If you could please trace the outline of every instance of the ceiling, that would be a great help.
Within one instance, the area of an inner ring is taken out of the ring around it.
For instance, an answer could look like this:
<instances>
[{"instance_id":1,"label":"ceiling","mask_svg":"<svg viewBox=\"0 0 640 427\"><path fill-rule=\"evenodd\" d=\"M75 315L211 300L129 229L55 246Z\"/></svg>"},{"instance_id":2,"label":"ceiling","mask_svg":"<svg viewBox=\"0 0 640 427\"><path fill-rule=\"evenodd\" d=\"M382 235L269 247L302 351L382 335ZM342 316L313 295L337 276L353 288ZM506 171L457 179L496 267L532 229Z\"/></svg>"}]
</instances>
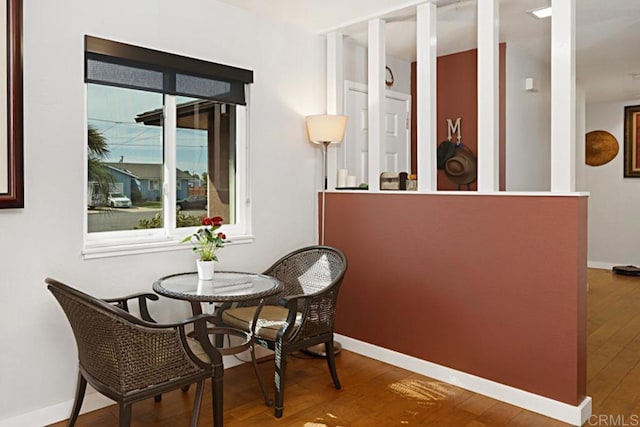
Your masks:
<instances>
[{"instance_id":1,"label":"ceiling","mask_svg":"<svg viewBox=\"0 0 640 427\"><path fill-rule=\"evenodd\" d=\"M633 78L633 74L640 76L640 57L636 47L640 38L640 0L576 0L576 60L577 78L586 90L587 103L604 102L640 99L640 78ZM367 19L379 17L386 21L385 29L387 54L411 61L415 60L415 6L425 0L226 0L221 1L265 17L287 23L306 31L322 34L332 30L338 30L360 44L367 45ZM550 19L538 20L530 16L526 11L548 5L551 0L500 0L500 40L520 48L546 63L550 63ZM438 55L476 48L476 0L433 0L438 7L437 20Z\"/></svg>"}]
</instances>

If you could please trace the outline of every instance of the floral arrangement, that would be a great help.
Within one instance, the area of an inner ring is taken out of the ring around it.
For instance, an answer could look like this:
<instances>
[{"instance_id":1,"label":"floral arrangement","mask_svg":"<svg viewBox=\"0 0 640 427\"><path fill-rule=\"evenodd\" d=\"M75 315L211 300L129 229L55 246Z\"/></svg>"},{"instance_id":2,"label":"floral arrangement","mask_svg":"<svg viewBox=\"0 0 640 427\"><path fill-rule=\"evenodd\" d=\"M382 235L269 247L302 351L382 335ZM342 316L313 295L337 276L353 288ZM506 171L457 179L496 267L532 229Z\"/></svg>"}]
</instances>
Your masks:
<instances>
[{"instance_id":1,"label":"floral arrangement","mask_svg":"<svg viewBox=\"0 0 640 427\"><path fill-rule=\"evenodd\" d=\"M205 217L203 218L202 223L203 227L199 229L193 234L184 238L183 242L191 242L194 244L193 251L199 254L199 259L202 261L218 261L216 254L217 249L222 248L226 242L226 234L216 231L222 226L223 218L219 216L216 216L211 218Z\"/></svg>"}]
</instances>

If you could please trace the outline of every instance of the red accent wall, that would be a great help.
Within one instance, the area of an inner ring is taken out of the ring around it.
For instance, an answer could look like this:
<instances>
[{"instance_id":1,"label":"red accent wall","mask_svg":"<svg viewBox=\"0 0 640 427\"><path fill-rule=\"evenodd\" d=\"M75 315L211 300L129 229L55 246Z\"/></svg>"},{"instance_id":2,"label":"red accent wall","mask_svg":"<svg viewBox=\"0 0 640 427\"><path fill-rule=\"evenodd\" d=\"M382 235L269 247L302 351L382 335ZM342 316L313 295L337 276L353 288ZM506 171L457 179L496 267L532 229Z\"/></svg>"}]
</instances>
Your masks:
<instances>
[{"instance_id":1,"label":"red accent wall","mask_svg":"<svg viewBox=\"0 0 640 427\"><path fill-rule=\"evenodd\" d=\"M454 123L456 118L461 117L462 137L462 142L477 155L477 49L437 57L437 144L447 139L448 129L446 120L451 119ZM506 91L505 87L506 59L506 44L502 42L499 46L499 184L500 191L505 189L505 140L506 134L505 117ZM417 170L417 101L416 63L413 62L411 70L412 98L411 169L414 174ZM443 170L437 170L437 190L456 190L458 186L449 180ZM477 190L477 182L470 185L472 190Z\"/></svg>"},{"instance_id":2,"label":"red accent wall","mask_svg":"<svg viewBox=\"0 0 640 427\"><path fill-rule=\"evenodd\" d=\"M586 287L587 197L477 195L327 193L325 243L341 248L348 257L349 267L338 302L336 332L363 341L573 405L578 405L586 394Z\"/></svg>"},{"instance_id":3,"label":"red accent wall","mask_svg":"<svg viewBox=\"0 0 640 427\"><path fill-rule=\"evenodd\" d=\"M462 143L472 150L477 156L477 49L467 51L439 57L437 61L437 144L447 139L448 130L446 120L450 119L454 121L457 117L461 117ZM437 170L437 190L457 190L457 185L449 180L443 170ZM471 183L471 190L477 190L477 183Z\"/></svg>"}]
</instances>

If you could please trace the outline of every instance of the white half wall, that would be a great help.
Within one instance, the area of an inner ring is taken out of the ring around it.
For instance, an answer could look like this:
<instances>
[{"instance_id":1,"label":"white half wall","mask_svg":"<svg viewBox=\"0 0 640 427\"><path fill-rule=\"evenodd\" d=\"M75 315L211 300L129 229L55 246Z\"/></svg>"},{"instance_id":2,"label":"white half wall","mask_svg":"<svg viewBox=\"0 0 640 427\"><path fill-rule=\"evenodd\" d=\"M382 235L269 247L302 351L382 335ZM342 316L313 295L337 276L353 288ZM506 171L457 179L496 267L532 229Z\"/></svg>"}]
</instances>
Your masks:
<instances>
[{"instance_id":1,"label":"white half wall","mask_svg":"<svg viewBox=\"0 0 640 427\"><path fill-rule=\"evenodd\" d=\"M628 105L640 105L640 100L586 105L586 132L597 130L605 130L614 135L619 144L619 153L613 160L606 164L597 167L587 166L584 175L584 189L590 193L589 206L588 260L591 267L608 268L614 265L640 265L640 227L638 227L638 214L640 207L640 178L624 178L624 107ZM584 145L584 135L578 135L577 142Z\"/></svg>"},{"instance_id":2,"label":"white half wall","mask_svg":"<svg viewBox=\"0 0 640 427\"><path fill-rule=\"evenodd\" d=\"M550 66L532 58L516 46L507 43L506 56L506 153L505 170L507 191L550 191L550 141L551 135ZM532 79L534 90L526 90L526 79Z\"/></svg>"},{"instance_id":3,"label":"white half wall","mask_svg":"<svg viewBox=\"0 0 640 427\"><path fill-rule=\"evenodd\" d=\"M255 81L250 90L250 145L251 195L254 243L230 245L220 253L219 269L261 271L286 252L316 242L316 191L320 188L321 150L307 141L303 116L325 112L325 43L323 37L271 22L214 0L110 0L35 0L24 2L24 91L25 209L0 211L0 261L1 265L0 340L3 350L0 354L0 423L19 417L22 426L39 426L57 421L45 408L56 408L73 400L77 371L77 355L70 327L54 298L45 288L43 279L49 275L100 297L119 296L150 289L155 279L168 274L194 270L194 257L188 245L179 251L86 260L81 255L83 240L84 155L85 129L84 38L85 34L254 70ZM151 310L160 319L182 317L190 312L186 303L164 300ZM27 414L38 414L29 423Z\"/></svg>"}]
</instances>

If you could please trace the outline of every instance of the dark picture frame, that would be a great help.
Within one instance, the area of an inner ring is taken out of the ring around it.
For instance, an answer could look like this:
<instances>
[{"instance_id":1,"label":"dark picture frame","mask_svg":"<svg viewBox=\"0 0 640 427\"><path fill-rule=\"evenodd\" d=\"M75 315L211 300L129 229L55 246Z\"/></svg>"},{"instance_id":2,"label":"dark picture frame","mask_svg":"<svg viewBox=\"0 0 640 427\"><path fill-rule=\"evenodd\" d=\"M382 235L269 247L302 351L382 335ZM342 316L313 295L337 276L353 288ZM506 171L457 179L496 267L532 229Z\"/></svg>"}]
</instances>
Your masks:
<instances>
[{"instance_id":1,"label":"dark picture frame","mask_svg":"<svg viewBox=\"0 0 640 427\"><path fill-rule=\"evenodd\" d=\"M23 93L22 20L23 0L2 0L0 4L5 7L2 15L6 17L4 32L5 36L4 49L0 49L0 53L6 57L6 67L0 70L3 79L6 83L6 89L0 89L0 120L5 120L5 125L0 127L0 208L24 208L23 135Z\"/></svg>"},{"instance_id":2,"label":"dark picture frame","mask_svg":"<svg viewBox=\"0 0 640 427\"><path fill-rule=\"evenodd\" d=\"M631 177L640 178L640 135L639 131L640 127L640 105L635 106L625 106L624 127L624 177Z\"/></svg>"}]
</instances>

